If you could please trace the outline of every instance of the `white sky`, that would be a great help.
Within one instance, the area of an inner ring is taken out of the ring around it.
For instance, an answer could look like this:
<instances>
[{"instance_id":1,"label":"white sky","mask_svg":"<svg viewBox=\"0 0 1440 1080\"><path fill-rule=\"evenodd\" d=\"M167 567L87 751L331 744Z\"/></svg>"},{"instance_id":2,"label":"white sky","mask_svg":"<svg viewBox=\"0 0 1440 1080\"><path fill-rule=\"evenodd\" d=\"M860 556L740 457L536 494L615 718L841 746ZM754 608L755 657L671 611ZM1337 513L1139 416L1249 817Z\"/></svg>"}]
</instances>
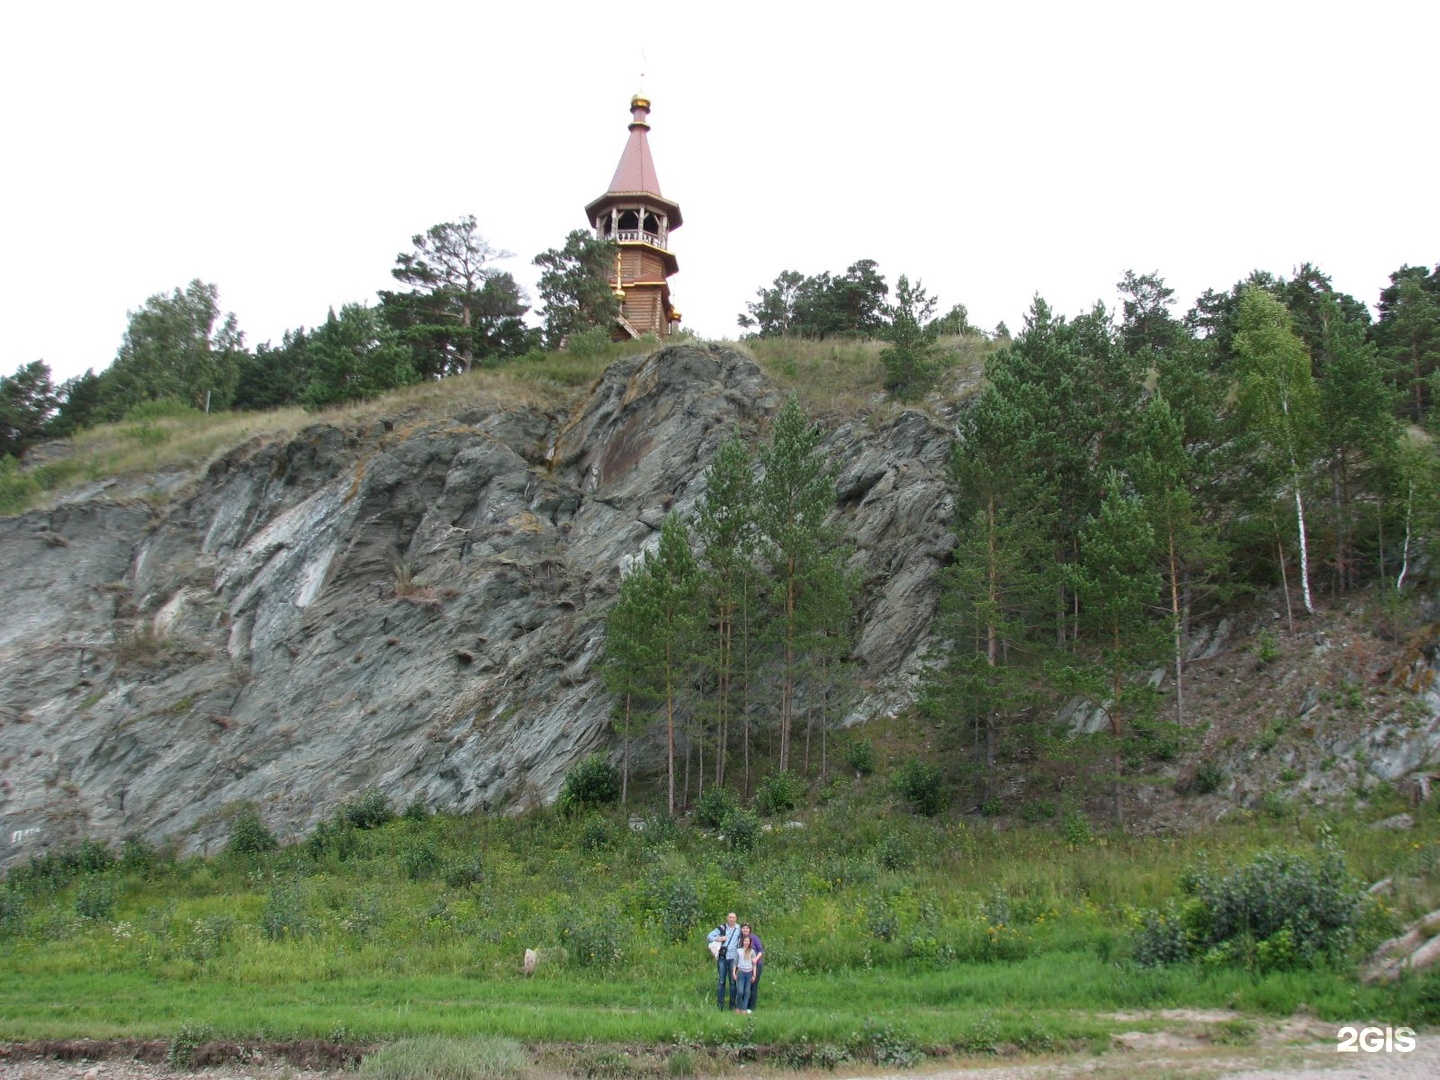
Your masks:
<instances>
[{"instance_id":1,"label":"white sky","mask_svg":"<svg viewBox=\"0 0 1440 1080\"><path fill-rule=\"evenodd\" d=\"M586 224L582 206L605 191L626 139L628 100L642 78L653 101L651 147L664 193L681 204L686 222L670 239L682 267L671 286L689 328L707 337L734 337L743 304L785 268L813 274L872 257L892 284L903 271L987 328L1003 319L1015 330L1037 291L1067 316L1113 298L1123 270L1161 271L1185 308L1205 287L1225 288L1257 267L1285 275L1308 259L1368 303L1400 265L1440 262L1436 89L1440 2L1041 2L687 3L283 2L115 0L109 3L6 3L0 18L0 374L45 358L60 379L112 361L131 309L196 277L215 284L252 345L322 321L329 305L372 300L413 233L470 212L489 241L520 256L502 265L533 292L531 257Z\"/></svg>"}]
</instances>

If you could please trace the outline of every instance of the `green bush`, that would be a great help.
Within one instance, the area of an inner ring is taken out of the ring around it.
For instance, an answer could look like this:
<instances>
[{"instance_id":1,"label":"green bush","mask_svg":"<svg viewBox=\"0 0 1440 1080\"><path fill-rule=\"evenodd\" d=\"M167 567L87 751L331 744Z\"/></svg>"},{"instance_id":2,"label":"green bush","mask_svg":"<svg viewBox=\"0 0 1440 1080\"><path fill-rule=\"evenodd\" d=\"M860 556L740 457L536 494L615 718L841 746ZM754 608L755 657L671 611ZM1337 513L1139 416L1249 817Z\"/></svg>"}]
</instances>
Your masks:
<instances>
[{"instance_id":1,"label":"green bush","mask_svg":"<svg viewBox=\"0 0 1440 1080\"><path fill-rule=\"evenodd\" d=\"M901 765L894 776L893 783L895 792L908 803L912 812L927 816L934 816L945 806L941 788L941 775L939 767L917 758L911 758Z\"/></svg>"},{"instance_id":2,"label":"green bush","mask_svg":"<svg viewBox=\"0 0 1440 1080\"><path fill-rule=\"evenodd\" d=\"M447 861L444 865L442 876L446 885L451 888L463 888L468 890L483 882L485 873L482 856L476 852L471 854Z\"/></svg>"},{"instance_id":3,"label":"green bush","mask_svg":"<svg viewBox=\"0 0 1440 1080\"><path fill-rule=\"evenodd\" d=\"M96 875L86 875L77 888L75 900L75 912L81 917L98 921L108 921L113 917L117 891L114 881L108 877Z\"/></svg>"},{"instance_id":4,"label":"green bush","mask_svg":"<svg viewBox=\"0 0 1440 1080\"><path fill-rule=\"evenodd\" d=\"M718 786L709 787L697 802L694 813L696 823L705 827L720 828L730 813L737 808L736 798L727 790Z\"/></svg>"},{"instance_id":5,"label":"green bush","mask_svg":"<svg viewBox=\"0 0 1440 1080\"><path fill-rule=\"evenodd\" d=\"M724 834L732 850L743 852L752 852L757 845L760 833L760 824L758 816L754 812L741 808L736 808L726 819L723 825Z\"/></svg>"},{"instance_id":6,"label":"green bush","mask_svg":"<svg viewBox=\"0 0 1440 1080\"><path fill-rule=\"evenodd\" d=\"M1204 866L1187 868L1179 883L1188 898L1161 911L1144 912L1135 936L1134 955L1139 963L1172 963L1183 957L1211 965L1238 965L1262 971L1312 966L1320 957L1342 958L1351 948L1362 909L1363 891L1345 868L1343 854L1326 841L1317 860L1282 850L1263 851L1248 864L1220 877Z\"/></svg>"},{"instance_id":7,"label":"green bush","mask_svg":"<svg viewBox=\"0 0 1440 1080\"><path fill-rule=\"evenodd\" d=\"M247 805L240 808L232 820L226 850L229 854L239 856L257 854L277 849L279 845L275 837L266 827L258 811L254 806Z\"/></svg>"},{"instance_id":8,"label":"green bush","mask_svg":"<svg viewBox=\"0 0 1440 1080\"><path fill-rule=\"evenodd\" d=\"M618 801L621 789L619 770L602 755L592 754L583 759L568 772L562 785L556 804L562 811L572 812L606 806Z\"/></svg>"},{"instance_id":9,"label":"green bush","mask_svg":"<svg viewBox=\"0 0 1440 1080\"><path fill-rule=\"evenodd\" d=\"M510 1039L488 1036L457 1038L438 1036L420 1036L398 1040L383 1047L362 1059L358 1072L362 1080L518 1080L527 1070L529 1063L527 1056L520 1044Z\"/></svg>"},{"instance_id":10,"label":"green bush","mask_svg":"<svg viewBox=\"0 0 1440 1080\"><path fill-rule=\"evenodd\" d=\"M17 935L23 931L26 911L25 895L7 883L0 883L0 938Z\"/></svg>"},{"instance_id":11,"label":"green bush","mask_svg":"<svg viewBox=\"0 0 1440 1080\"><path fill-rule=\"evenodd\" d=\"M277 882L268 893L262 910L260 923L262 931L268 939L277 941L306 936L310 931L311 925L306 908L306 900L302 884L298 881Z\"/></svg>"},{"instance_id":12,"label":"green bush","mask_svg":"<svg viewBox=\"0 0 1440 1080\"><path fill-rule=\"evenodd\" d=\"M407 836L402 844L398 853L400 868L407 879L414 881L428 880L436 875L441 866L441 857L438 847L431 838L423 836Z\"/></svg>"},{"instance_id":13,"label":"green bush","mask_svg":"<svg viewBox=\"0 0 1440 1080\"><path fill-rule=\"evenodd\" d=\"M609 968L619 963L623 956L622 922L619 912L610 907L602 911L581 911L574 916L572 922L562 929L561 936L571 961L582 967Z\"/></svg>"},{"instance_id":14,"label":"green bush","mask_svg":"<svg viewBox=\"0 0 1440 1080\"><path fill-rule=\"evenodd\" d=\"M1215 792L1225 783L1228 778L1225 770L1212 760L1203 763L1197 768L1192 785L1194 791L1200 794L1207 794Z\"/></svg>"},{"instance_id":15,"label":"green bush","mask_svg":"<svg viewBox=\"0 0 1440 1080\"><path fill-rule=\"evenodd\" d=\"M876 860L881 868L890 871L900 871L912 867L916 860L916 852L908 836L897 830L891 829L884 834L876 848Z\"/></svg>"},{"instance_id":16,"label":"green bush","mask_svg":"<svg viewBox=\"0 0 1440 1080\"><path fill-rule=\"evenodd\" d=\"M371 789L360 796L343 804L341 813L345 820L356 829L367 830L378 828L393 820L396 816L390 799L377 789Z\"/></svg>"},{"instance_id":17,"label":"green bush","mask_svg":"<svg viewBox=\"0 0 1440 1080\"><path fill-rule=\"evenodd\" d=\"M755 797L755 805L762 814L770 816L793 809L797 806L804 791L803 782L792 771L784 770L769 774L758 784Z\"/></svg>"},{"instance_id":18,"label":"green bush","mask_svg":"<svg viewBox=\"0 0 1440 1080\"><path fill-rule=\"evenodd\" d=\"M1084 814L1077 810L1071 810L1066 812L1061 821L1061 834L1067 844L1074 846L1081 846L1091 843L1094 838L1091 824Z\"/></svg>"},{"instance_id":19,"label":"green bush","mask_svg":"<svg viewBox=\"0 0 1440 1080\"><path fill-rule=\"evenodd\" d=\"M859 775L864 776L872 774L874 770L874 753L872 740L866 738L852 740L844 747L844 761Z\"/></svg>"},{"instance_id":20,"label":"green bush","mask_svg":"<svg viewBox=\"0 0 1440 1080\"><path fill-rule=\"evenodd\" d=\"M1058 808L1054 802L1046 800L1037 800L1027 802L1021 807L1019 815L1023 821L1033 824L1052 819L1058 814Z\"/></svg>"}]
</instances>

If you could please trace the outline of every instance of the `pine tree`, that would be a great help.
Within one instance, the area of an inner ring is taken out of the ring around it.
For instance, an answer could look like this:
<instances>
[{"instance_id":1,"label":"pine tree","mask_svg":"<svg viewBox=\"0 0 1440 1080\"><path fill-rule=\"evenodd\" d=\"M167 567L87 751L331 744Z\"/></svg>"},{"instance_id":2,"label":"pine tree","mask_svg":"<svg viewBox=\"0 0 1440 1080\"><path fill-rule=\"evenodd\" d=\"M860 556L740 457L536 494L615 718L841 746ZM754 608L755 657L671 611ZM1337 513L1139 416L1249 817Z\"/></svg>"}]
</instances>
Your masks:
<instances>
[{"instance_id":1,"label":"pine tree","mask_svg":"<svg viewBox=\"0 0 1440 1080\"><path fill-rule=\"evenodd\" d=\"M757 489L756 518L775 586L778 627L782 653L778 769L789 770L797 681L801 659L809 644L807 639L815 630L819 579L832 571L836 537L825 522L835 503L835 473L819 450L824 432L808 418L792 392L776 419L770 443L760 453L762 476Z\"/></svg>"},{"instance_id":2,"label":"pine tree","mask_svg":"<svg viewBox=\"0 0 1440 1080\"><path fill-rule=\"evenodd\" d=\"M676 719L679 700L684 690L696 623L697 564L691 551L687 527L673 512L663 523L657 551L646 553L640 587L643 592L643 608L650 618L649 625L639 629L648 636L644 648L654 660L657 689L664 706L667 749L667 807L672 815L676 809Z\"/></svg>"},{"instance_id":3,"label":"pine tree","mask_svg":"<svg viewBox=\"0 0 1440 1080\"><path fill-rule=\"evenodd\" d=\"M737 667L737 633L743 633L739 618L746 595L753 590L755 572L754 479L752 458L738 433L734 433L720 444L707 473L705 492L697 508L694 533L702 548L702 599L706 617L705 640L700 649L712 689L715 738L715 784L724 785L731 724L734 714Z\"/></svg>"}]
</instances>

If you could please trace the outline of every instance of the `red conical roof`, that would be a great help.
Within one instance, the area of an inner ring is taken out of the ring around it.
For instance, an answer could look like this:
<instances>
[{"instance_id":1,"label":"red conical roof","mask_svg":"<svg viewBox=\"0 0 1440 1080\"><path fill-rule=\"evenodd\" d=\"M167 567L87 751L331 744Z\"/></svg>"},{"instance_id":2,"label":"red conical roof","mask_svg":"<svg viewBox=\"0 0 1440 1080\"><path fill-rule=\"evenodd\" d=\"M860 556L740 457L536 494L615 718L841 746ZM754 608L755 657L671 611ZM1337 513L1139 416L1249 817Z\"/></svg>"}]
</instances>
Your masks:
<instances>
[{"instance_id":1,"label":"red conical roof","mask_svg":"<svg viewBox=\"0 0 1440 1080\"><path fill-rule=\"evenodd\" d=\"M649 109L649 100L638 93L632 99L631 105L632 119L629 138L607 193L646 193L663 197L649 148L647 136L649 128L647 120Z\"/></svg>"}]
</instances>

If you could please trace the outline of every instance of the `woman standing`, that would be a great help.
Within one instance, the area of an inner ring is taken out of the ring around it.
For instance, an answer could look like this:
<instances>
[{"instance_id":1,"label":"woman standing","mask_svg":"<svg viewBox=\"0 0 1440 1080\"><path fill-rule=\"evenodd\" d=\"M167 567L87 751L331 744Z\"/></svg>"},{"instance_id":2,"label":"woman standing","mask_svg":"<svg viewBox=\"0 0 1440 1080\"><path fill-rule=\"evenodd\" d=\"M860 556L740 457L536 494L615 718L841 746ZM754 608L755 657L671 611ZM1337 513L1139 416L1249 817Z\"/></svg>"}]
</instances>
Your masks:
<instances>
[{"instance_id":1,"label":"woman standing","mask_svg":"<svg viewBox=\"0 0 1440 1080\"><path fill-rule=\"evenodd\" d=\"M732 976L736 986L736 1013L753 1013L750 998L756 964L756 954L749 933L742 933L740 944L736 950Z\"/></svg>"}]
</instances>

